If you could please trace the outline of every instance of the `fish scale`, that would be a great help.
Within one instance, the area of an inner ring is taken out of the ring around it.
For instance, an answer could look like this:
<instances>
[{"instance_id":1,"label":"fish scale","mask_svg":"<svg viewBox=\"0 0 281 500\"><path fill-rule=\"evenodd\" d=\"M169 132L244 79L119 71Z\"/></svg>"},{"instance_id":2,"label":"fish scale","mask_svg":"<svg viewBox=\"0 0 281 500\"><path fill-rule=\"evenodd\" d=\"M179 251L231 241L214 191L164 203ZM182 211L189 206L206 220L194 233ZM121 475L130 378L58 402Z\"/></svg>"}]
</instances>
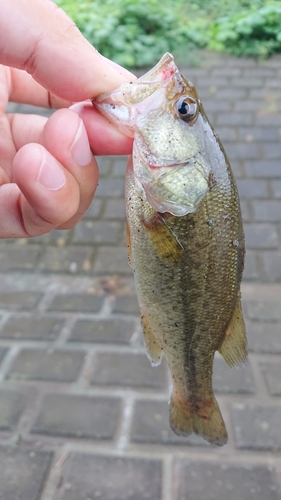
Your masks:
<instances>
[{"instance_id":1,"label":"fish scale","mask_svg":"<svg viewBox=\"0 0 281 500\"><path fill-rule=\"evenodd\" d=\"M223 445L227 440L227 432L212 387L212 371L215 351L219 351L230 366L246 361L246 335L240 300L240 289L244 260L244 237L239 199L235 182L224 150L208 121L194 87L178 72L171 55L166 54L154 69L140 79L141 86L154 84L153 91L145 90L142 101L138 80L129 86L129 94L126 102L126 91L113 93L100 96L94 105L119 126L118 106L128 105L132 122L122 123L122 131L135 134L134 155L128 161L126 177L126 195L129 259L133 268L147 353L153 365L159 364L163 353L166 357L173 381L173 391L170 403L170 425L177 434L188 435L193 432L200 435L212 444ZM167 130L159 131L159 141L154 141L157 120L150 124L151 116L161 116L161 126L172 127L171 140L180 140L179 157L175 158L176 147L172 147L174 163L167 164ZM190 98L198 113L191 116L189 123L176 109L187 111ZM114 109L108 115L108 104L114 100ZM141 120L134 119L134 111L138 114L141 108L142 113ZM149 158L158 161L158 168L152 167ZM137 104L133 100L134 86L136 86ZM184 107L179 100L182 96L186 99ZM154 85L157 78L163 85ZM153 130L153 139L149 135L149 130ZM180 134L175 133L180 127Z\"/></svg>"}]
</instances>

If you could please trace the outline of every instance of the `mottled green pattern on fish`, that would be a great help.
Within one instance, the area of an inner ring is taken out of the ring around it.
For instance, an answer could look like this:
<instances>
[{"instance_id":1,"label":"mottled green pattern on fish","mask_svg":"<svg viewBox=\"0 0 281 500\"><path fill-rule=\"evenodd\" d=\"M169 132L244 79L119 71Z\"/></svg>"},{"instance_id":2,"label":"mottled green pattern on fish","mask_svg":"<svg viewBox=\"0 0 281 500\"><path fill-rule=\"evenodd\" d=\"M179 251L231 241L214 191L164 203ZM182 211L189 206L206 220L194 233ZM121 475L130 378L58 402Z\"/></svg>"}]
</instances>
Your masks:
<instances>
[{"instance_id":1,"label":"mottled green pattern on fish","mask_svg":"<svg viewBox=\"0 0 281 500\"><path fill-rule=\"evenodd\" d=\"M167 360L173 381L173 391L170 408L170 423L175 433L186 435L195 432L210 442L221 445L227 441L227 433L212 388L212 371L214 354L217 349L231 366L246 360L246 343L244 323L240 303L240 287L244 258L244 238L239 200L236 185L224 151L208 121L194 87L175 69L172 58L166 55L150 73L142 77L139 88L137 79L127 91L117 93L113 106L107 96L101 96L98 107L105 115L128 128L130 134L135 131L134 159L129 159L126 177L126 193L129 257L134 273L147 352L153 364L159 364L163 351ZM137 113L129 118L123 108L121 115L115 109L124 104ZM143 101L148 107L140 106L143 86ZM186 109L190 114L190 120L186 118ZM137 87L137 98L133 88Z\"/></svg>"}]
</instances>

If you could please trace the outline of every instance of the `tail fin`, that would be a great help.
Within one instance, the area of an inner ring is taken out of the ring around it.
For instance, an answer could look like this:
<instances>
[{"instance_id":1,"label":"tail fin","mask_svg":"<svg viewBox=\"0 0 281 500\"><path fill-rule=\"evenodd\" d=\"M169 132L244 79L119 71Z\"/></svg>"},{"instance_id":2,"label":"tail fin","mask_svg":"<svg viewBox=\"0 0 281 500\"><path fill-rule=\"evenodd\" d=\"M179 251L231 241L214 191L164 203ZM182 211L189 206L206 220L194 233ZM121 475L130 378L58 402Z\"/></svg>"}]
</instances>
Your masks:
<instances>
[{"instance_id":1,"label":"tail fin","mask_svg":"<svg viewBox=\"0 0 281 500\"><path fill-rule=\"evenodd\" d=\"M212 399L207 401L205 405L201 401L200 410L192 410L189 404L183 403L172 398L170 406L170 425L172 429L177 435L186 436L192 433L194 433L202 437L210 443L220 446L226 444L228 438L227 433L223 419L215 397L212 395ZM206 407L206 411L204 411L204 406Z\"/></svg>"}]
</instances>

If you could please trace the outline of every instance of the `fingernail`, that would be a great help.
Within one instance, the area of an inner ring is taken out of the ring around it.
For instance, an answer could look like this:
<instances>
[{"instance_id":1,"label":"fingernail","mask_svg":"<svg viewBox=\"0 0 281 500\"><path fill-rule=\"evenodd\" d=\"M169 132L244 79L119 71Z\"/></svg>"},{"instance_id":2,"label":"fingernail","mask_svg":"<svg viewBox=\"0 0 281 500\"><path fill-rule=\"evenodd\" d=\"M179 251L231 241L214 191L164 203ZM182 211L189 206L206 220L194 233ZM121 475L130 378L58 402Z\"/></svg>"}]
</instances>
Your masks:
<instances>
[{"instance_id":1,"label":"fingernail","mask_svg":"<svg viewBox=\"0 0 281 500\"><path fill-rule=\"evenodd\" d=\"M82 120L80 120L80 124L76 136L70 149L73 158L76 163L81 166L88 165L92 159L92 155L87 134Z\"/></svg>"},{"instance_id":2,"label":"fingernail","mask_svg":"<svg viewBox=\"0 0 281 500\"><path fill-rule=\"evenodd\" d=\"M37 178L37 180L41 185L50 190L58 190L62 188L66 182L66 178L64 173L62 169L59 165L57 161L50 155L47 156L45 151L43 149L43 156L42 161Z\"/></svg>"},{"instance_id":3,"label":"fingernail","mask_svg":"<svg viewBox=\"0 0 281 500\"><path fill-rule=\"evenodd\" d=\"M134 75L126 69L121 66L113 61L101 55L101 56L105 61L106 63L117 71L121 74L130 79L134 79L137 77Z\"/></svg>"},{"instance_id":4,"label":"fingernail","mask_svg":"<svg viewBox=\"0 0 281 500\"><path fill-rule=\"evenodd\" d=\"M74 104L72 104L69 108L69 109L75 112L80 116L80 114L84 109L91 108L93 107L91 101L89 100L87 101L78 102Z\"/></svg>"}]
</instances>

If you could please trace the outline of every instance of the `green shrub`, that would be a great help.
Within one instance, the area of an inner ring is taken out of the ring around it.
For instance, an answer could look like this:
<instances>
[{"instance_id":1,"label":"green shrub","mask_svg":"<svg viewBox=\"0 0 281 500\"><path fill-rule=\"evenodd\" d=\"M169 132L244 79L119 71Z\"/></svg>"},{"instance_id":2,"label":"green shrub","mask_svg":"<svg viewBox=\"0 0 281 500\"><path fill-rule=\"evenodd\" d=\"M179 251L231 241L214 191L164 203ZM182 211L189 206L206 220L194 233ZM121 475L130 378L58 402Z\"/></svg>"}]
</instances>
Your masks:
<instances>
[{"instance_id":1,"label":"green shrub","mask_svg":"<svg viewBox=\"0 0 281 500\"><path fill-rule=\"evenodd\" d=\"M240 56L266 57L274 53L281 52L281 0L272 1L264 4L264 0L80 0L56 0L56 3L70 15L86 38L105 56L128 68L135 67L152 66L167 51L172 52L181 61L190 61L193 49L208 47L214 50L227 52Z\"/></svg>"},{"instance_id":2,"label":"green shrub","mask_svg":"<svg viewBox=\"0 0 281 500\"><path fill-rule=\"evenodd\" d=\"M255 56L263 58L275 53L281 52L281 2L267 4L261 8L233 15L234 16L221 18L212 24L209 35L210 39L208 46L213 49L221 51L226 51L238 56Z\"/></svg>"},{"instance_id":3,"label":"green shrub","mask_svg":"<svg viewBox=\"0 0 281 500\"><path fill-rule=\"evenodd\" d=\"M85 1L78 4L69 0L57 0L57 4L63 8L73 19L86 38L105 56L126 67L139 67L153 64L167 51L176 52L185 48L187 52L199 46L205 46L208 41L203 30L196 27L203 22L197 21L195 24L184 22L178 10L181 2L172 2L168 0L159 1L155 0L105 0Z\"/></svg>"}]
</instances>

